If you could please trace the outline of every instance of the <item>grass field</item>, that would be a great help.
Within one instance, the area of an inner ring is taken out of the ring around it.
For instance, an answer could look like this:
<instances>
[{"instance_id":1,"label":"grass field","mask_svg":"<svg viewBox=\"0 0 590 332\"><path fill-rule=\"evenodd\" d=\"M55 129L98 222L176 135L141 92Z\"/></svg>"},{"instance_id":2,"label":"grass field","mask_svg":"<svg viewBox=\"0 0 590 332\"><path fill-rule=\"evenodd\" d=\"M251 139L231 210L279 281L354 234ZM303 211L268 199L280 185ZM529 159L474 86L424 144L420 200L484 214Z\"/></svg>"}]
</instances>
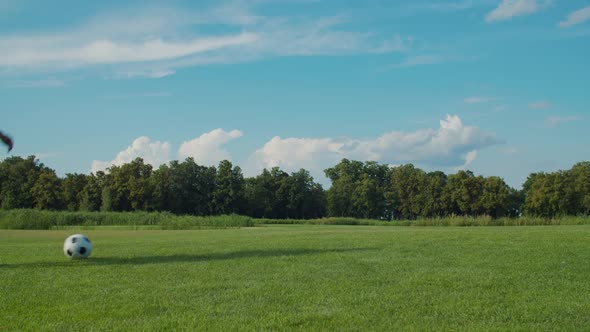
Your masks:
<instances>
[{"instance_id":1,"label":"grass field","mask_svg":"<svg viewBox=\"0 0 590 332\"><path fill-rule=\"evenodd\" d=\"M402 227L299 225L272 225L259 227L206 230L121 230L114 228L82 231L94 241L93 257L83 261L70 261L62 253L63 240L76 230L31 231L19 230L0 230L0 331L47 330L300 330L521 330L587 330L590 326L590 226L475 227Z\"/></svg>"}]
</instances>

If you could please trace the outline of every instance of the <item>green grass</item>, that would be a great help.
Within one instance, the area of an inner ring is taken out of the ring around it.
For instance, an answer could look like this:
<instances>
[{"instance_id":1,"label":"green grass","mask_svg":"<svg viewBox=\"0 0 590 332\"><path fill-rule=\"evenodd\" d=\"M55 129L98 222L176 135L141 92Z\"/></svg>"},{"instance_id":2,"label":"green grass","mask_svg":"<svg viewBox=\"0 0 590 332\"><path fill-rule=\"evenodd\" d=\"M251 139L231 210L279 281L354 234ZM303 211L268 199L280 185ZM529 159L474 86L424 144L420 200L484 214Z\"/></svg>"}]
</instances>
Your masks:
<instances>
[{"instance_id":1,"label":"green grass","mask_svg":"<svg viewBox=\"0 0 590 332\"><path fill-rule=\"evenodd\" d=\"M67 330L282 330L394 331L399 330L587 330L590 325L590 226L480 227L412 227L285 225L272 225L237 229L168 231L96 229L83 231L93 240L94 252L88 260L70 261L61 252L63 240L75 230L32 231L0 230L0 330L14 331Z\"/></svg>"}]
</instances>

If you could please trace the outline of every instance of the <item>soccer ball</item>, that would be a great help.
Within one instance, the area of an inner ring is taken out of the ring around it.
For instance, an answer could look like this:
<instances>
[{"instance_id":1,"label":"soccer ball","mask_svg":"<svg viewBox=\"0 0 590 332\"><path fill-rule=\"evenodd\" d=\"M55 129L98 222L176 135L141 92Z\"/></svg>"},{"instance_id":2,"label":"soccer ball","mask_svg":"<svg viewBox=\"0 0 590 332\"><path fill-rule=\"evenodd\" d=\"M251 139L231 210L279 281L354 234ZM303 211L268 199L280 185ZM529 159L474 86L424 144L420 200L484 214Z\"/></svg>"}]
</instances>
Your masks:
<instances>
[{"instance_id":1,"label":"soccer ball","mask_svg":"<svg viewBox=\"0 0 590 332\"><path fill-rule=\"evenodd\" d=\"M89 257L92 251L92 245L88 237L82 234L76 234L70 236L65 240L63 248L64 254L68 257L73 259L76 258L85 258Z\"/></svg>"}]
</instances>

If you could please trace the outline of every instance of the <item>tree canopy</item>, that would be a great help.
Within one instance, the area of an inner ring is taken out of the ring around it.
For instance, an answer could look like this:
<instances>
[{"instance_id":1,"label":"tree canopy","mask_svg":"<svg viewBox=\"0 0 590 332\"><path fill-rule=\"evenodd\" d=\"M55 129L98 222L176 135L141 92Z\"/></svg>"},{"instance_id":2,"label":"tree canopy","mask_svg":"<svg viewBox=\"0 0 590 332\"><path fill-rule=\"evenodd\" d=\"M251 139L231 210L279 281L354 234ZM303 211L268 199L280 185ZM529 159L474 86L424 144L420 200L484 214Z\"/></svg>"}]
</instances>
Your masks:
<instances>
[{"instance_id":1,"label":"tree canopy","mask_svg":"<svg viewBox=\"0 0 590 332\"><path fill-rule=\"evenodd\" d=\"M258 218L293 219L306 219L328 217L349 217L388 220L427 218L457 215L501 217L525 214L550 218L559 215L590 215L590 162L579 162L570 169L551 173L531 173L519 191L508 186L502 178L495 176L486 177L462 170L448 175L441 171L427 172L409 164L392 167L371 161L364 162L345 159L324 171L331 184L326 191L304 168L290 174L277 167L265 169L255 177L244 177L241 168L226 160L221 161L217 167L198 165L192 157L182 161L173 161L156 169L139 158L128 163L90 174L67 174L62 179L33 156L25 158L14 156L0 161L0 209L28 208L77 211L166 211L178 214L201 215L240 214Z\"/></svg>"}]
</instances>

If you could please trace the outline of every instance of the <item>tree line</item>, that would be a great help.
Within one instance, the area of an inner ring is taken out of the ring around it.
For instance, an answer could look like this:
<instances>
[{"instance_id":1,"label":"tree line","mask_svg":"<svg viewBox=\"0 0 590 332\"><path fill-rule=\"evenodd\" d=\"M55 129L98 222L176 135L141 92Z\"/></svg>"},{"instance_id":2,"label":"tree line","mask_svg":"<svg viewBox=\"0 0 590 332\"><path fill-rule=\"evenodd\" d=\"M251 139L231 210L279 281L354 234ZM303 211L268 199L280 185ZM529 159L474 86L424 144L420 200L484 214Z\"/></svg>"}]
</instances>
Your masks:
<instances>
[{"instance_id":1,"label":"tree line","mask_svg":"<svg viewBox=\"0 0 590 332\"><path fill-rule=\"evenodd\" d=\"M176 214L204 216L208 215L239 214L259 218L284 219L309 219L327 217L348 217L389 220L458 216L516 217L523 214L550 218L565 215L590 215L590 162L579 162L570 169L551 173L531 173L520 191L507 185L502 178L495 176L485 177L463 170L448 175L440 171L426 172L409 164L393 167L370 161L364 162L345 159L323 172L331 181L331 187L326 190L304 169L289 174L277 167L263 171L255 177L244 177L241 168L226 160L221 161L217 167L198 165L192 157L182 161L173 161L156 169L139 158L125 164L89 174L67 174L61 179L55 172L32 156L25 158L14 156L0 161L0 209L32 208L50 210L87 211L168 211Z\"/></svg>"}]
</instances>

